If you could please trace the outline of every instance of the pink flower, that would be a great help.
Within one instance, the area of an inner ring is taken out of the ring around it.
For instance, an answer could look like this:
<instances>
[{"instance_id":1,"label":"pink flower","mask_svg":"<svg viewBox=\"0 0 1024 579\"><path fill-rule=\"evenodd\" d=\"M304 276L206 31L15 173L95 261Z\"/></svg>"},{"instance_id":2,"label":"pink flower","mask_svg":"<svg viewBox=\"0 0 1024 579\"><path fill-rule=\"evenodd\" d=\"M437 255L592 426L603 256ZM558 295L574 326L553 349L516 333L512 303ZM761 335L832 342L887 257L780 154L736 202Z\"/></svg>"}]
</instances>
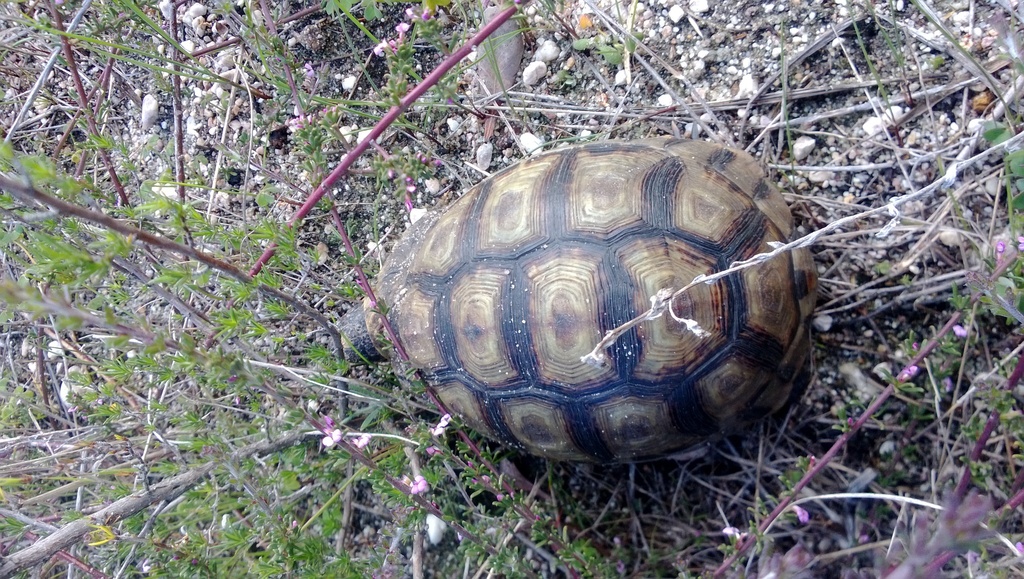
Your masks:
<instances>
[{"instance_id":1,"label":"pink flower","mask_svg":"<svg viewBox=\"0 0 1024 579\"><path fill-rule=\"evenodd\" d=\"M343 436L341 431L338 428L333 430L325 433L327 435L322 439L322 443L325 448L329 448L340 442Z\"/></svg>"},{"instance_id":2,"label":"pink flower","mask_svg":"<svg viewBox=\"0 0 1024 579\"><path fill-rule=\"evenodd\" d=\"M410 493L415 495L416 494L421 494L429 490L429 486L425 478L421 475L416 475L414 482L410 486Z\"/></svg>"},{"instance_id":3,"label":"pink flower","mask_svg":"<svg viewBox=\"0 0 1024 579\"><path fill-rule=\"evenodd\" d=\"M311 63L307 62L306 62L304 66L305 75L307 78L311 78L315 75L315 71Z\"/></svg>"},{"instance_id":4,"label":"pink flower","mask_svg":"<svg viewBox=\"0 0 1024 579\"><path fill-rule=\"evenodd\" d=\"M958 325L954 325L952 329L954 334L959 338L965 338L968 334L967 330L961 325L957 324Z\"/></svg>"},{"instance_id":5,"label":"pink flower","mask_svg":"<svg viewBox=\"0 0 1024 579\"><path fill-rule=\"evenodd\" d=\"M995 248L997 256L1001 256L1005 251L1006 249L1006 245L1004 241L1001 240L996 243L996 247Z\"/></svg>"},{"instance_id":6,"label":"pink flower","mask_svg":"<svg viewBox=\"0 0 1024 579\"><path fill-rule=\"evenodd\" d=\"M399 34L400 38L411 29L411 25L406 22L402 22L397 25L395 29Z\"/></svg>"},{"instance_id":7,"label":"pink flower","mask_svg":"<svg viewBox=\"0 0 1024 579\"><path fill-rule=\"evenodd\" d=\"M381 57L385 56L385 52L390 50L391 47L388 41L382 41L374 47L373 52L376 56Z\"/></svg>"},{"instance_id":8,"label":"pink flower","mask_svg":"<svg viewBox=\"0 0 1024 579\"><path fill-rule=\"evenodd\" d=\"M1017 241L1018 239L1018 250L1024 252L1024 236L1018 236Z\"/></svg>"},{"instance_id":9,"label":"pink flower","mask_svg":"<svg viewBox=\"0 0 1024 579\"><path fill-rule=\"evenodd\" d=\"M429 446L425 451L428 456L434 456L440 454L442 452L438 447L434 446Z\"/></svg>"},{"instance_id":10,"label":"pink flower","mask_svg":"<svg viewBox=\"0 0 1024 579\"><path fill-rule=\"evenodd\" d=\"M809 513L803 508L795 504L793 508L797 516L799 523L806 525L809 521Z\"/></svg>"},{"instance_id":11,"label":"pink flower","mask_svg":"<svg viewBox=\"0 0 1024 579\"><path fill-rule=\"evenodd\" d=\"M915 365L911 365L901 371L897 378L898 382L906 382L910 380L916 376L919 371L919 367Z\"/></svg>"},{"instance_id":12,"label":"pink flower","mask_svg":"<svg viewBox=\"0 0 1024 579\"><path fill-rule=\"evenodd\" d=\"M353 441L353 445L360 449L365 448L369 443L371 439L371 435L364 433L359 436Z\"/></svg>"}]
</instances>

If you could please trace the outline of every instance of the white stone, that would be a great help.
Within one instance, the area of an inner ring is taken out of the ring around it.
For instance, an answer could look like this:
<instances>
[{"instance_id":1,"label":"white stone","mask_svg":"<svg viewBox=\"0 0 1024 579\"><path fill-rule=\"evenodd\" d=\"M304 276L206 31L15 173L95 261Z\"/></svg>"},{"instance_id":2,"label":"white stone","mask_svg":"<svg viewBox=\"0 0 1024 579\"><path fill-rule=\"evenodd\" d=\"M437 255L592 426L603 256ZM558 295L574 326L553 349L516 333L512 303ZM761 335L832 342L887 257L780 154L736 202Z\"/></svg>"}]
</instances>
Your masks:
<instances>
[{"instance_id":1,"label":"white stone","mask_svg":"<svg viewBox=\"0 0 1024 579\"><path fill-rule=\"evenodd\" d=\"M159 104L156 98L150 94L146 94L142 101L141 112L141 126L144 131L147 131L154 126L159 110Z\"/></svg>"},{"instance_id":2,"label":"white stone","mask_svg":"<svg viewBox=\"0 0 1024 579\"><path fill-rule=\"evenodd\" d=\"M890 455L894 454L896 449L896 443L891 440L885 440L879 447L879 454L883 456Z\"/></svg>"},{"instance_id":3,"label":"white stone","mask_svg":"<svg viewBox=\"0 0 1024 579\"><path fill-rule=\"evenodd\" d=\"M671 95L667 94L663 94L658 97L657 102L659 106L664 107L671 107L674 103L674 99Z\"/></svg>"},{"instance_id":4,"label":"white stone","mask_svg":"<svg viewBox=\"0 0 1024 579\"><path fill-rule=\"evenodd\" d=\"M755 95L758 89L758 84L752 74L745 74L741 79L737 91L736 98L749 98Z\"/></svg>"},{"instance_id":5,"label":"white stone","mask_svg":"<svg viewBox=\"0 0 1024 579\"><path fill-rule=\"evenodd\" d=\"M410 210L408 217L409 217L410 224L414 224L425 215L429 212L423 208L417 207Z\"/></svg>"},{"instance_id":6,"label":"white stone","mask_svg":"<svg viewBox=\"0 0 1024 579\"><path fill-rule=\"evenodd\" d=\"M360 143L366 140L370 135L373 129L367 128L368 129L363 129L358 132L357 137L357 143Z\"/></svg>"},{"instance_id":7,"label":"white stone","mask_svg":"<svg viewBox=\"0 0 1024 579\"><path fill-rule=\"evenodd\" d=\"M207 13L207 8L202 4L197 3L190 6L186 12L185 15L188 20L194 19L198 17L205 16Z\"/></svg>"},{"instance_id":8,"label":"white stone","mask_svg":"<svg viewBox=\"0 0 1024 579\"><path fill-rule=\"evenodd\" d=\"M539 137L528 132L521 134L519 140L522 147L529 155L540 151L544 141Z\"/></svg>"},{"instance_id":9,"label":"white stone","mask_svg":"<svg viewBox=\"0 0 1024 579\"><path fill-rule=\"evenodd\" d=\"M341 83L343 90L349 91L353 89L356 85L357 79L354 75L350 75L343 78Z\"/></svg>"},{"instance_id":10,"label":"white stone","mask_svg":"<svg viewBox=\"0 0 1024 579\"><path fill-rule=\"evenodd\" d=\"M196 46L194 41L190 40L185 40L180 43L181 47L186 53L191 54L195 51Z\"/></svg>"},{"instance_id":11,"label":"white stone","mask_svg":"<svg viewBox=\"0 0 1024 579\"><path fill-rule=\"evenodd\" d=\"M482 170L487 170L491 165L493 153L493 145L489 143L483 143L476 149L476 163L478 168Z\"/></svg>"},{"instance_id":12,"label":"white stone","mask_svg":"<svg viewBox=\"0 0 1024 579\"><path fill-rule=\"evenodd\" d=\"M708 0L689 0L689 6L690 10L696 13L701 14L707 12L710 8Z\"/></svg>"},{"instance_id":13,"label":"white stone","mask_svg":"<svg viewBox=\"0 0 1024 579\"><path fill-rule=\"evenodd\" d=\"M542 80L546 75L547 71L547 67L544 62L534 61L525 68L523 72L523 81L526 86L533 86Z\"/></svg>"},{"instance_id":14,"label":"white stone","mask_svg":"<svg viewBox=\"0 0 1024 579\"><path fill-rule=\"evenodd\" d=\"M939 233L938 240L947 247L956 248L960 247L962 237L959 231L951 229L945 229Z\"/></svg>"},{"instance_id":15,"label":"white stone","mask_svg":"<svg viewBox=\"0 0 1024 579\"><path fill-rule=\"evenodd\" d=\"M461 125L461 123L458 119L452 118L448 118L446 121L447 129L448 127L449 132L453 133L457 131Z\"/></svg>"},{"instance_id":16,"label":"white stone","mask_svg":"<svg viewBox=\"0 0 1024 579\"><path fill-rule=\"evenodd\" d=\"M813 317L812 324L815 330L819 332L828 332L833 324L833 317L827 314L824 314Z\"/></svg>"},{"instance_id":17,"label":"white stone","mask_svg":"<svg viewBox=\"0 0 1024 579\"><path fill-rule=\"evenodd\" d=\"M436 545L441 542L447 529L447 525L443 520L432 514L428 513L426 519L426 527L428 539L432 545Z\"/></svg>"},{"instance_id":18,"label":"white stone","mask_svg":"<svg viewBox=\"0 0 1024 579\"><path fill-rule=\"evenodd\" d=\"M173 14L174 6L174 2L171 0L160 0L158 7L162 15L165 20L170 20Z\"/></svg>"},{"instance_id":19,"label":"white stone","mask_svg":"<svg viewBox=\"0 0 1024 579\"><path fill-rule=\"evenodd\" d=\"M616 72L614 79L614 86L621 86L626 84L626 80L627 76L625 69L621 69Z\"/></svg>"},{"instance_id":20,"label":"white stone","mask_svg":"<svg viewBox=\"0 0 1024 579\"><path fill-rule=\"evenodd\" d=\"M814 138L807 136L801 136L793 142L793 155L795 160L800 161L806 159L816 146L816 141Z\"/></svg>"},{"instance_id":21,"label":"white stone","mask_svg":"<svg viewBox=\"0 0 1024 579\"><path fill-rule=\"evenodd\" d=\"M829 171L813 171L808 175L808 179L810 182L822 184L834 177L833 172Z\"/></svg>"},{"instance_id":22,"label":"white stone","mask_svg":"<svg viewBox=\"0 0 1024 579\"><path fill-rule=\"evenodd\" d=\"M174 200L178 199L177 186L173 184L159 184L153 185L151 189L154 194L164 197L168 199Z\"/></svg>"},{"instance_id":23,"label":"white stone","mask_svg":"<svg viewBox=\"0 0 1024 579\"><path fill-rule=\"evenodd\" d=\"M886 127L886 122L877 116L872 116L865 121L862 127L867 136L873 136L882 133Z\"/></svg>"},{"instance_id":24,"label":"white stone","mask_svg":"<svg viewBox=\"0 0 1024 579\"><path fill-rule=\"evenodd\" d=\"M685 15L685 11L680 5L674 5L669 8L668 15L669 19L674 23L678 23Z\"/></svg>"},{"instance_id":25,"label":"white stone","mask_svg":"<svg viewBox=\"0 0 1024 579\"><path fill-rule=\"evenodd\" d=\"M546 63L550 62L558 58L561 50L555 42L546 39L535 52L535 60Z\"/></svg>"},{"instance_id":26,"label":"white stone","mask_svg":"<svg viewBox=\"0 0 1024 579\"><path fill-rule=\"evenodd\" d=\"M59 357L64 355L64 350L62 345L60 341L56 340L50 340L47 345L47 359L53 360Z\"/></svg>"}]
</instances>

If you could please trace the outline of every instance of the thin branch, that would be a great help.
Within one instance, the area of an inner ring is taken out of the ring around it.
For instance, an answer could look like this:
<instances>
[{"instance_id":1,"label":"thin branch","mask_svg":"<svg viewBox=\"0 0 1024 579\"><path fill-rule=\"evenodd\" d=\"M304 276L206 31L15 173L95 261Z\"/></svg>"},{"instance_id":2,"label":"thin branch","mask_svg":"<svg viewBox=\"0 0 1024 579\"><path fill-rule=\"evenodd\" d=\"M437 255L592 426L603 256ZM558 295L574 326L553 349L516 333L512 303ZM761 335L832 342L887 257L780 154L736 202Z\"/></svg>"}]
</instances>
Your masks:
<instances>
[{"instance_id":1,"label":"thin branch","mask_svg":"<svg viewBox=\"0 0 1024 579\"><path fill-rule=\"evenodd\" d=\"M29 204L38 204L50 207L67 216L71 216L92 223L121 234L133 242L155 247L174 253L203 264L245 284L254 284L259 291L271 297L282 301L314 319L328 332L339 355L342 351L342 343L340 334L328 320L319 312L295 297L264 283L256 282L254 278L243 271L207 253L135 227L126 224L106 214L83 207L43 193L29 184L0 175L0 189L7 191L17 198Z\"/></svg>"}]
</instances>

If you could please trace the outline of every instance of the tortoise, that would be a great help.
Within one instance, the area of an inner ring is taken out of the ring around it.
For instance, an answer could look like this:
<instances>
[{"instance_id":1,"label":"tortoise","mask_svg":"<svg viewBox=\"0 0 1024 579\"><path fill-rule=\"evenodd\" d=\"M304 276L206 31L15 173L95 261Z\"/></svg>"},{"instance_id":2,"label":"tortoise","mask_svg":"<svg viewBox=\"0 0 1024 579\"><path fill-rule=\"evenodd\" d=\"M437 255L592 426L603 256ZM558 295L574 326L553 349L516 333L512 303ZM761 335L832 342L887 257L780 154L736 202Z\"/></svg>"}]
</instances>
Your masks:
<instances>
[{"instance_id":1,"label":"tortoise","mask_svg":"<svg viewBox=\"0 0 1024 579\"><path fill-rule=\"evenodd\" d=\"M375 281L379 311L366 302L342 323L358 351L372 353L366 335L383 355L398 361L384 334L383 310L410 363L445 408L473 429L504 444L551 459L627 462L658 458L739 429L782 408L799 395L808 381L809 321L816 298L816 271L808 250L799 249L671 298L674 314L696 320L705 333L701 337L667 314L630 328L607 349L604 365L581 361L608 332L646 311L658 290L683 287L697 276L723 270L734 262L771 249L770 242L788 242L793 232L791 212L780 194L748 153L706 142L661 138L644 140L613 140L559 149L525 160L482 181L442 212L428 214L413 224L388 257Z\"/></svg>"}]
</instances>

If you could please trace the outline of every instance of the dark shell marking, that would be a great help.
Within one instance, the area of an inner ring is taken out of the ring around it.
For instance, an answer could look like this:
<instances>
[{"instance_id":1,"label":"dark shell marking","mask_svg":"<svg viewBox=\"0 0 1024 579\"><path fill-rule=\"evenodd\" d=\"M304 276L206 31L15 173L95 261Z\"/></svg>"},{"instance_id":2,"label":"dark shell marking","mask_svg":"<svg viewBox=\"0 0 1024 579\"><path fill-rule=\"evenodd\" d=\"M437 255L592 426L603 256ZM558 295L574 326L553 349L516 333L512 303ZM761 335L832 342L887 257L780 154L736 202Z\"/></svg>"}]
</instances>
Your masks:
<instances>
[{"instance_id":1,"label":"dark shell marking","mask_svg":"<svg viewBox=\"0 0 1024 579\"><path fill-rule=\"evenodd\" d=\"M748 154L703 142L658 139L646 141L611 141L559 150L529 159L484 181L443 212L415 225L378 277L378 296L391 306L389 317L411 361L446 407L477 431L533 453L556 459L627 461L661 456L756 420L784 406L800 386L809 349L808 322L815 300L816 275L809 253L801 249L710 285L699 285L675 301L674 310L698 321L709 334L700 339L666 315L630 330L607 351L609 364L602 368L580 362L607 331L645 311L659 288L680 288L699 274L719 271L733 262L770 249L768 241L788 241L792 232L791 214L782 197ZM381 331L379 315L367 316L371 334Z\"/></svg>"}]
</instances>

